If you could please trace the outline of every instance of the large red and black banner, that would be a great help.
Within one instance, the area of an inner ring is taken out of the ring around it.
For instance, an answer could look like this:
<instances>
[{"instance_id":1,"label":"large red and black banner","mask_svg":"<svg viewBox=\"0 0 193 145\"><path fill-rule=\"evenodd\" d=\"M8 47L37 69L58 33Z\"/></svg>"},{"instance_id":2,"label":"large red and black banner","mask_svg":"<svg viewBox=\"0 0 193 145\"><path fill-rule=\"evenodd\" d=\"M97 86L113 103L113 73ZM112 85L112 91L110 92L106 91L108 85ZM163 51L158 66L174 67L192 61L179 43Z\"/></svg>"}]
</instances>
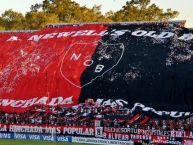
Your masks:
<instances>
[{"instance_id":1,"label":"large red and black banner","mask_svg":"<svg viewBox=\"0 0 193 145\"><path fill-rule=\"evenodd\" d=\"M47 28L33 32L20 32L0 33L0 104L2 110L10 112L14 111L21 112L36 104L55 106L53 105L74 105L84 101L89 98L98 99L98 98L107 99L122 99L129 102L130 109L136 103L141 103L146 106L154 108L157 110L174 111L189 112L193 110L192 105L193 99L192 94L193 86L192 75L193 35L191 30L181 27L177 24L167 23L133 24L96 24L74 25L69 25L61 27Z\"/></svg>"},{"instance_id":2,"label":"large red and black banner","mask_svg":"<svg viewBox=\"0 0 193 145\"><path fill-rule=\"evenodd\" d=\"M81 126L94 127L98 128L99 137L110 139L115 139L113 135L122 137L127 135L129 140L136 140L133 142L138 142L137 138L132 138L133 133L102 130L106 128L118 130L121 128L147 131L148 130L162 132L161 136L167 133L167 141L172 135L173 131L180 131L185 134L189 133L188 138L181 136L180 142L184 139L192 139L193 117L193 36L193 30L184 28L180 22L157 23L123 23L101 24L88 24L58 25L37 31L5 32L0 33L0 124L8 125L55 126L74 126L75 128ZM161 143L160 138L152 134L153 141ZM0 130L5 132L4 127L0 126ZM138 137L141 134L134 132Z\"/></svg>"},{"instance_id":3,"label":"large red and black banner","mask_svg":"<svg viewBox=\"0 0 193 145\"><path fill-rule=\"evenodd\" d=\"M86 25L84 26L71 26L55 29L57 28L48 28L40 31L24 33L2 33L0 37L0 49L1 53L0 68L0 89L1 109L9 112L16 111L20 112L27 109L31 106L39 104L44 105L49 105L53 106L58 105L73 105L78 103L81 90L83 86L80 79L85 69L93 64L91 58L103 34L107 27L102 25ZM100 66L97 66L95 72L100 71Z\"/></svg>"}]
</instances>

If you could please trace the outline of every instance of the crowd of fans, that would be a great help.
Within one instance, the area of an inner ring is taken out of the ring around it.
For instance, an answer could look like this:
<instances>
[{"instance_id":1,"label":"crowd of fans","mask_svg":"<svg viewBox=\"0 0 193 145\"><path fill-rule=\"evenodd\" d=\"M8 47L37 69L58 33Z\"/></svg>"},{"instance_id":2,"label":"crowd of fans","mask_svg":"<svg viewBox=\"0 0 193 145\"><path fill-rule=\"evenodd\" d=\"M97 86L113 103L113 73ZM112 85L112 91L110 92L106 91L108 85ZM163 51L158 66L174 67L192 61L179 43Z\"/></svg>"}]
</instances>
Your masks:
<instances>
[{"instance_id":1,"label":"crowd of fans","mask_svg":"<svg viewBox=\"0 0 193 145\"><path fill-rule=\"evenodd\" d=\"M109 127L128 127L145 129L168 130L168 131L172 130L193 131L193 116L183 119L182 118L178 119L172 119L170 118L166 119L153 117L147 114L145 115L133 112L129 109L123 106L118 104L114 105L104 104L99 104L95 102L91 99L90 99L78 105L71 107L63 107L57 106L53 107L45 106L35 106L29 110L23 113L8 113L0 111L0 124L11 124L28 125L26 124L35 125L41 125L76 126L95 126L96 121L99 122L98 126Z\"/></svg>"}]
</instances>

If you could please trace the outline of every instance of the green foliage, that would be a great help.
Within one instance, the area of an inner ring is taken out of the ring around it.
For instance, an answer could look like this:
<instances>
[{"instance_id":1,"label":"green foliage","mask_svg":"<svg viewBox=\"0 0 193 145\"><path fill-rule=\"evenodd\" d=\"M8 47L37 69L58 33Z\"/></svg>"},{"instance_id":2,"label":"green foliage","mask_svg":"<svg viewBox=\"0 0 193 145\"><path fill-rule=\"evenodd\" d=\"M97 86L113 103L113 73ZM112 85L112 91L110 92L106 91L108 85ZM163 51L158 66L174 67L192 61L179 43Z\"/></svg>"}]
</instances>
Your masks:
<instances>
[{"instance_id":1,"label":"green foliage","mask_svg":"<svg viewBox=\"0 0 193 145\"><path fill-rule=\"evenodd\" d=\"M25 17L25 28L30 29L34 29L43 28L49 23L58 23L59 21L59 19L56 14L50 14L43 12L28 12Z\"/></svg>"},{"instance_id":2,"label":"green foliage","mask_svg":"<svg viewBox=\"0 0 193 145\"><path fill-rule=\"evenodd\" d=\"M6 28L0 25L0 31L4 31L5 29Z\"/></svg>"},{"instance_id":3,"label":"green foliage","mask_svg":"<svg viewBox=\"0 0 193 145\"><path fill-rule=\"evenodd\" d=\"M111 13L113 12L107 14L107 17L113 21L117 22L120 21L164 21L169 20L176 17L179 13L177 11L173 11L170 9L168 9L165 13L164 10L160 8L154 4L153 3L152 5L150 0L132 0L125 3L127 4L123 6L122 9L114 13Z\"/></svg>"},{"instance_id":4,"label":"green foliage","mask_svg":"<svg viewBox=\"0 0 193 145\"><path fill-rule=\"evenodd\" d=\"M94 6L94 7L90 9L84 6L81 7L79 4L73 1L69 0L44 0L42 4L40 4L42 8L43 11L50 14L56 14L58 17L60 22L70 23L87 22L98 22L105 21L105 17L102 15L100 10L101 6Z\"/></svg>"},{"instance_id":5,"label":"green foliage","mask_svg":"<svg viewBox=\"0 0 193 145\"><path fill-rule=\"evenodd\" d=\"M2 14L1 19L1 27L4 28L6 29L4 30L10 30L19 29L23 29L24 27L23 22L24 24L25 19L23 15L21 13L13 11L14 10L10 9L8 10L7 10Z\"/></svg>"},{"instance_id":6,"label":"green foliage","mask_svg":"<svg viewBox=\"0 0 193 145\"><path fill-rule=\"evenodd\" d=\"M4 23L1 17L0 18L0 31L5 30Z\"/></svg>"},{"instance_id":7,"label":"green foliage","mask_svg":"<svg viewBox=\"0 0 193 145\"><path fill-rule=\"evenodd\" d=\"M125 5L121 9L116 12L110 11L103 15L101 12L101 6L94 5L93 8L88 8L85 6L81 6L74 1L70 0L43 0L43 2L38 4L32 5L29 12L27 12L24 17L21 13L16 12L12 10L7 10L1 15L0 20L0 30L27 29L37 29L45 27L46 24L51 23L70 23L93 22L110 22L143 21L156 21L169 20L176 17L179 13L170 9L168 9L165 11L154 4L151 3L151 0L133 0L127 1Z\"/></svg>"}]
</instances>

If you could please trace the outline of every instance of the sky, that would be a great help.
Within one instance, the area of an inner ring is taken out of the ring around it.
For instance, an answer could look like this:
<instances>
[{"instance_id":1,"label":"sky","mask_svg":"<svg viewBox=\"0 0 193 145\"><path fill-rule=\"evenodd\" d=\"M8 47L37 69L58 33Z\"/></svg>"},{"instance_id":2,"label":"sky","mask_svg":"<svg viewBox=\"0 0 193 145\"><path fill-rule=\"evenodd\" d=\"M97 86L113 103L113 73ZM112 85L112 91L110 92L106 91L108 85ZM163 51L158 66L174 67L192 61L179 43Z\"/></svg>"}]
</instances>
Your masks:
<instances>
[{"instance_id":1,"label":"sky","mask_svg":"<svg viewBox=\"0 0 193 145\"><path fill-rule=\"evenodd\" d=\"M171 10L176 10L180 12L180 15L175 19L180 20L187 20L186 26L189 27L193 28L193 0L152 0L152 3L154 3L159 6L159 7L164 9L171 8L173 9ZM0 0L0 14L2 14L5 10L10 9L12 9L16 11L21 12L24 14L28 11L30 10L30 6L33 4L38 3L40 3L44 0ZM106 13L107 11L111 10L115 11L121 9L122 6L125 5L125 4L127 0L73 0L77 2L82 6L85 5L90 8L96 4L97 5L102 5L102 13Z\"/></svg>"}]
</instances>

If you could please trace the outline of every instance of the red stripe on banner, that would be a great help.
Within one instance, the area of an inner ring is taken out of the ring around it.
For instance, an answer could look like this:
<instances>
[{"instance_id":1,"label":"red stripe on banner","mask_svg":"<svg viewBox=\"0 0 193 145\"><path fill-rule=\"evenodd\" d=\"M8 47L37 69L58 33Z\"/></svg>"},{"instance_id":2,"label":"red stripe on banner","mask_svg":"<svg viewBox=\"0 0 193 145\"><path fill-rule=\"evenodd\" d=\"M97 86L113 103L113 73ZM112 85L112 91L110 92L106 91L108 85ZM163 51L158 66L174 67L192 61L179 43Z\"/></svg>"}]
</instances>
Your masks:
<instances>
[{"instance_id":1,"label":"red stripe on banner","mask_svg":"<svg viewBox=\"0 0 193 145\"><path fill-rule=\"evenodd\" d=\"M90 60L96 48L98 43L101 39L101 35L107 28L105 25L94 25L72 26L67 26L59 28L47 28L40 31L32 32L24 32L2 33L0 35L0 106L1 110L8 112L22 112L34 105L49 105L53 106L60 105L74 105L78 103L81 88L80 77L83 72L90 64Z\"/></svg>"},{"instance_id":2,"label":"red stripe on banner","mask_svg":"<svg viewBox=\"0 0 193 145\"><path fill-rule=\"evenodd\" d=\"M141 116L142 115L138 114L136 115L128 121L128 124L130 124L134 122L140 118Z\"/></svg>"},{"instance_id":3,"label":"red stripe on banner","mask_svg":"<svg viewBox=\"0 0 193 145\"><path fill-rule=\"evenodd\" d=\"M146 124L149 120L151 118L148 116L146 116L145 119L140 122L140 125Z\"/></svg>"}]
</instances>

